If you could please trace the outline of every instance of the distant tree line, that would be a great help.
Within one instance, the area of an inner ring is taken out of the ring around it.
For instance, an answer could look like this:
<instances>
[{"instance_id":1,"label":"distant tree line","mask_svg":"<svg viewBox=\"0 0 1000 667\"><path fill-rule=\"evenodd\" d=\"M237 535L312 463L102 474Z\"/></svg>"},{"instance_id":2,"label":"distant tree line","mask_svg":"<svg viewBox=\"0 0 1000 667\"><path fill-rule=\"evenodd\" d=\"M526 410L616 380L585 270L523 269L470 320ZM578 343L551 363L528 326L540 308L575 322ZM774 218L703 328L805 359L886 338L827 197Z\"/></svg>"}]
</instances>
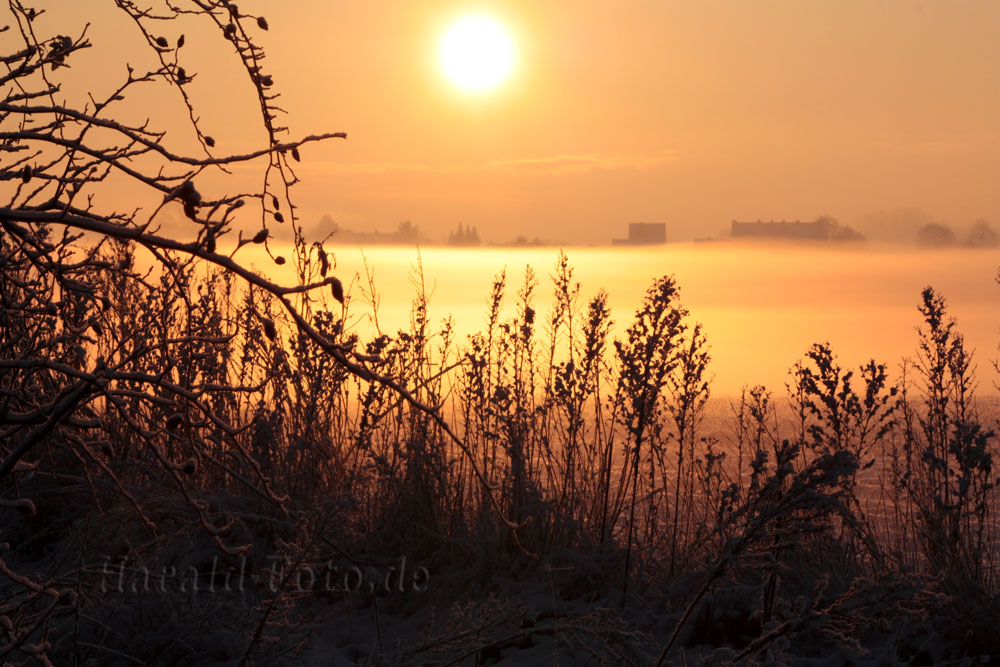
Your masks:
<instances>
[{"instance_id":1,"label":"distant tree line","mask_svg":"<svg viewBox=\"0 0 1000 667\"><path fill-rule=\"evenodd\" d=\"M924 225L917 231L917 244L924 247L950 247L959 245L958 237L952 228L946 224L933 222ZM966 247L973 248L991 248L1000 245L1000 236L988 221L984 219L978 219L960 244Z\"/></svg>"},{"instance_id":2,"label":"distant tree line","mask_svg":"<svg viewBox=\"0 0 1000 667\"><path fill-rule=\"evenodd\" d=\"M525 235L518 235L514 240L503 244L512 247L541 247L547 244L539 236L529 240Z\"/></svg>"},{"instance_id":3,"label":"distant tree line","mask_svg":"<svg viewBox=\"0 0 1000 667\"><path fill-rule=\"evenodd\" d=\"M838 241L857 241L864 240L865 236L852 227L842 224L831 216L822 216L816 220L826 232L826 236L829 240Z\"/></svg>"},{"instance_id":4,"label":"distant tree line","mask_svg":"<svg viewBox=\"0 0 1000 667\"><path fill-rule=\"evenodd\" d=\"M314 235L320 238L330 237L333 242L373 245L414 245L420 243L427 243L429 240L416 225L409 220L400 221L394 232L382 232L375 230L368 232L354 230L341 227L329 214L324 214L319 222Z\"/></svg>"},{"instance_id":5,"label":"distant tree line","mask_svg":"<svg viewBox=\"0 0 1000 667\"><path fill-rule=\"evenodd\" d=\"M450 246L457 246L464 247L477 246L481 245L481 241L476 226L465 226L459 222L457 229L449 233L447 244Z\"/></svg>"}]
</instances>

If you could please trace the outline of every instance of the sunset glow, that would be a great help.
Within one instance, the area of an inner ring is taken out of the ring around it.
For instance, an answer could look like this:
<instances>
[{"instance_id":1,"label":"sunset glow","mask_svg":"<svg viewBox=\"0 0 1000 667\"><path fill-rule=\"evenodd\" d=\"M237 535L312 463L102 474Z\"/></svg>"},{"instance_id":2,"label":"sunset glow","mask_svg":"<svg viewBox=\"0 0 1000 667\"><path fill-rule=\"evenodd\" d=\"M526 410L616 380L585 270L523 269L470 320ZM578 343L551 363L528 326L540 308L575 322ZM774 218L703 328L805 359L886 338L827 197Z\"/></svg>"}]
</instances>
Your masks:
<instances>
[{"instance_id":1,"label":"sunset glow","mask_svg":"<svg viewBox=\"0 0 1000 667\"><path fill-rule=\"evenodd\" d=\"M1000 644L1000 150L1000 1L528 2L180 0L121 2L0 2L0 295L0 658L3 664L345 664L531 665L996 664Z\"/></svg>"},{"instance_id":2,"label":"sunset glow","mask_svg":"<svg viewBox=\"0 0 1000 667\"><path fill-rule=\"evenodd\" d=\"M470 15L459 19L450 25L440 42L440 61L444 74L455 85L465 90L478 92L494 88L508 78L514 63L514 47L510 36L503 26L492 18L482 15Z\"/></svg>"}]
</instances>

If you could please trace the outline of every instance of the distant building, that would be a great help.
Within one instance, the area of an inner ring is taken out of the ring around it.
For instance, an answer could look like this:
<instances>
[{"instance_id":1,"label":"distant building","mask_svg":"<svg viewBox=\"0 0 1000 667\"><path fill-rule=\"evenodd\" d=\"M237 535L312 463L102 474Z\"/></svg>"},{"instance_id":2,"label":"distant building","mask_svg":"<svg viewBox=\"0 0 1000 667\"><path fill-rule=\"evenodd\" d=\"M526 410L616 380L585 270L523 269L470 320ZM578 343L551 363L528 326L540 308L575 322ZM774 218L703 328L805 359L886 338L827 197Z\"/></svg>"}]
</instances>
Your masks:
<instances>
[{"instance_id":1,"label":"distant building","mask_svg":"<svg viewBox=\"0 0 1000 667\"><path fill-rule=\"evenodd\" d=\"M810 240L832 240L837 229L836 224L827 218L821 218L813 222L789 221L747 222L732 221L732 237L736 239L743 238L750 239L754 238L777 239Z\"/></svg>"},{"instance_id":2,"label":"distant building","mask_svg":"<svg viewBox=\"0 0 1000 667\"><path fill-rule=\"evenodd\" d=\"M666 243L666 227L665 223L630 223L628 230L628 239L612 239L612 245L645 245L662 244Z\"/></svg>"}]
</instances>

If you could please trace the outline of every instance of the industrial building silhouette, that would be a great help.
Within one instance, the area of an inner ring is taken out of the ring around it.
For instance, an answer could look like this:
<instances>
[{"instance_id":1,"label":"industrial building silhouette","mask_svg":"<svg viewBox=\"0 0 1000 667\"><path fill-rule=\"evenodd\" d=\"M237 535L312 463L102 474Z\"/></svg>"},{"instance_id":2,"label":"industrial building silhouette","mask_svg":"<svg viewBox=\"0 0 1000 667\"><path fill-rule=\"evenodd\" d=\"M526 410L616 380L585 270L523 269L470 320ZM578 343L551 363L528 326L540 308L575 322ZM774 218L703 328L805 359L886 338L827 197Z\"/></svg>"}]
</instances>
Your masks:
<instances>
[{"instance_id":1,"label":"industrial building silhouette","mask_svg":"<svg viewBox=\"0 0 1000 667\"><path fill-rule=\"evenodd\" d=\"M810 240L832 240L837 226L825 217L812 222L793 221L741 222L732 220L732 238L768 238Z\"/></svg>"},{"instance_id":2,"label":"industrial building silhouette","mask_svg":"<svg viewBox=\"0 0 1000 667\"><path fill-rule=\"evenodd\" d=\"M666 227L665 223L630 223L628 229L628 238L624 239L612 239L612 245L645 245L662 244L666 243Z\"/></svg>"}]
</instances>

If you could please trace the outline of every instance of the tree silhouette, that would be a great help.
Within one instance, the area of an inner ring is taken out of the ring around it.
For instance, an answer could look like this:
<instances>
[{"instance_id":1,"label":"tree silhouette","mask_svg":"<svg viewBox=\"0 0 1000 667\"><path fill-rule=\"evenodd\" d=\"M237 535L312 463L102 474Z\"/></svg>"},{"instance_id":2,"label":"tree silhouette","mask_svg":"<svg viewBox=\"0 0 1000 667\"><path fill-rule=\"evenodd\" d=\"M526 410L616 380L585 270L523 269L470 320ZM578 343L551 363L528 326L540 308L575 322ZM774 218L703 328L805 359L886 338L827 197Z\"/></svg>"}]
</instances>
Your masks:
<instances>
[{"instance_id":1,"label":"tree silhouette","mask_svg":"<svg viewBox=\"0 0 1000 667\"><path fill-rule=\"evenodd\" d=\"M420 234L418 226L414 225L410 220L405 220L398 223L395 235L399 243L415 243L419 240Z\"/></svg>"},{"instance_id":2,"label":"tree silhouette","mask_svg":"<svg viewBox=\"0 0 1000 667\"><path fill-rule=\"evenodd\" d=\"M448 241L448 245L461 247L478 246L481 242L477 228L472 226L466 226L459 222L457 229L449 233Z\"/></svg>"},{"instance_id":3,"label":"tree silhouette","mask_svg":"<svg viewBox=\"0 0 1000 667\"><path fill-rule=\"evenodd\" d=\"M979 219L974 224L966 240L966 245L975 248L989 248L996 247L1000 242L1000 237L987 220L983 219Z\"/></svg>"},{"instance_id":4,"label":"tree silhouette","mask_svg":"<svg viewBox=\"0 0 1000 667\"><path fill-rule=\"evenodd\" d=\"M938 223L928 223L919 229L917 235L917 243L922 246L929 247L945 247L954 245L956 241L955 235L952 229L946 225Z\"/></svg>"}]
</instances>

